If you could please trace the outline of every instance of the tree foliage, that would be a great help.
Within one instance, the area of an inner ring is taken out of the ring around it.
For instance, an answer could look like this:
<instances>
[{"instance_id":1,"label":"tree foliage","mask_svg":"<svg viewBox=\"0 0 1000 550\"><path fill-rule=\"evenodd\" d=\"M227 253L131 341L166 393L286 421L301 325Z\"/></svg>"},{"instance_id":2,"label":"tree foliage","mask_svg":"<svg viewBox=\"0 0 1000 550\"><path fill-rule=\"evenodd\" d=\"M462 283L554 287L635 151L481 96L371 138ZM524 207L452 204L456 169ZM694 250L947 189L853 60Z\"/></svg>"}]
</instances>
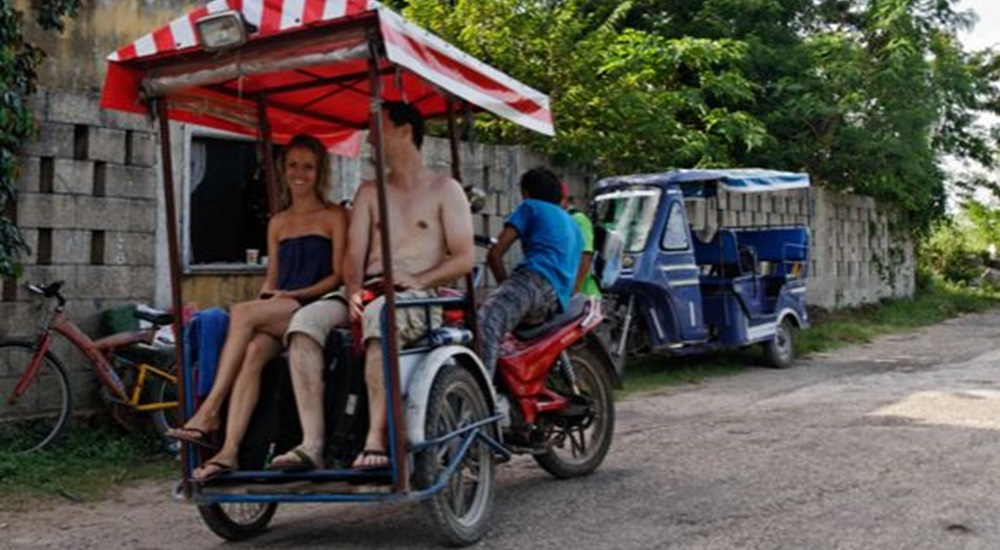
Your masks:
<instances>
[{"instance_id":1,"label":"tree foliage","mask_svg":"<svg viewBox=\"0 0 1000 550\"><path fill-rule=\"evenodd\" d=\"M971 15L957 10L958 0L554 0L411 0L395 2L412 18L480 58L551 95L558 136L544 145L566 162L589 162L602 174L717 165L752 165L809 172L817 184L867 194L902 207L915 227L925 227L943 211L945 192L944 154L974 160L988 167L995 166L995 130L978 122L977 112L1000 108L996 83L1000 64L994 52L966 52L956 34L973 23ZM489 123L485 128L490 139L508 139L518 132L505 124Z\"/></svg>"},{"instance_id":2,"label":"tree foliage","mask_svg":"<svg viewBox=\"0 0 1000 550\"><path fill-rule=\"evenodd\" d=\"M35 134L35 125L31 113L26 105L26 98L35 92L37 75L36 70L44 57L44 51L23 40L23 14L14 8L11 2L0 2L0 277L13 277L19 275L20 266L16 261L19 255L28 250L22 234L12 222L12 211L16 195L16 184L19 172L18 152L22 144ZM64 16L75 14L82 0L40 0L35 3L38 22L45 29L61 29Z\"/></svg>"}]
</instances>

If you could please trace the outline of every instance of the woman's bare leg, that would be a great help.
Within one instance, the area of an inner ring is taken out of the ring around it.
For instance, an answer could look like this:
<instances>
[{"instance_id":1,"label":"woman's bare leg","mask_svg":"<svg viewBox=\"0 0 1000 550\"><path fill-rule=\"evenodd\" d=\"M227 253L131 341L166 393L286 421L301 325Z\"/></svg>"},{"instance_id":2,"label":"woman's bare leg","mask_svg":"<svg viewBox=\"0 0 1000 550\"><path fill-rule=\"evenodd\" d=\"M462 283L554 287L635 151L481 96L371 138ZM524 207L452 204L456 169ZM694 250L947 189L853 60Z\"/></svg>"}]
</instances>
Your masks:
<instances>
[{"instance_id":1,"label":"woman's bare leg","mask_svg":"<svg viewBox=\"0 0 1000 550\"><path fill-rule=\"evenodd\" d=\"M250 342L247 347L243 364L233 386L229 404L226 429L226 437L223 446L217 454L205 463L211 462L236 467L239 447L248 427L251 416L259 399L260 391L261 373L265 365L279 354L282 348L280 341L268 335L258 333ZM194 472L195 480L204 477L205 468L200 468Z\"/></svg>"},{"instance_id":2,"label":"woman's bare leg","mask_svg":"<svg viewBox=\"0 0 1000 550\"><path fill-rule=\"evenodd\" d=\"M217 370L211 391L195 414L180 431L199 431L210 432L218 429L220 425L220 411L223 403L230 392L243 364L249 342L259 332L274 336L280 340L282 332L287 326L291 316L298 307L296 300L286 299L257 300L235 304L231 309L228 333L219 360Z\"/></svg>"}]
</instances>

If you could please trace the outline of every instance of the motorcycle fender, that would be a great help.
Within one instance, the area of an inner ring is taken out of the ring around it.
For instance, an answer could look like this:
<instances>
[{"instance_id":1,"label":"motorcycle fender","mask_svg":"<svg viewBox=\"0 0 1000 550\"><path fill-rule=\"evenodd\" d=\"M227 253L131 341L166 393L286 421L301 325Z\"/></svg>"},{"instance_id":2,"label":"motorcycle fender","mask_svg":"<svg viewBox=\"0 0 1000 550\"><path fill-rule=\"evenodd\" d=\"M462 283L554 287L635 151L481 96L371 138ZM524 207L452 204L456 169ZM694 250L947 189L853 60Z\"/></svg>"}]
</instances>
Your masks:
<instances>
[{"instance_id":1,"label":"motorcycle fender","mask_svg":"<svg viewBox=\"0 0 1000 550\"><path fill-rule=\"evenodd\" d=\"M596 352L602 359L605 368L611 380L613 389L622 389L623 385L619 374L614 367L614 362L603 340L599 337L593 331L585 335L582 345L588 346Z\"/></svg>"},{"instance_id":2,"label":"motorcycle fender","mask_svg":"<svg viewBox=\"0 0 1000 550\"><path fill-rule=\"evenodd\" d=\"M433 349L424 359L422 363L412 375L407 387L406 400L404 407L408 440L411 445L425 442L425 428L428 403L431 389L438 374L445 365L459 364L471 372L481 387L491 410L496 410L496 397L495 390L480 359L468 348L456 345L452 345Z\"/></svg>"}]
</instances>

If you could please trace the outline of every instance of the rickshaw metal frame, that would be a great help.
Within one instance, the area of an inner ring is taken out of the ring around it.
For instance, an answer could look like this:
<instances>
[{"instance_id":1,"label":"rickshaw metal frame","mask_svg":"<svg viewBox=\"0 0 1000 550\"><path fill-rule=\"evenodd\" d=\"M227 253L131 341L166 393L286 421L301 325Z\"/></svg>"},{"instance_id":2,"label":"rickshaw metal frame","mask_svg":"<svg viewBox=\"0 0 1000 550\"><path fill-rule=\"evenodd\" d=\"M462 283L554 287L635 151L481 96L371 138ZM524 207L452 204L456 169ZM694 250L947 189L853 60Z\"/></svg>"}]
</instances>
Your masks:
<instances>
[{"instance_id":1,"label":"rickshaw metal frame","mask_svg":"<svg viewBox=\"0 0 1000 550\"><path fill-rule=\"evenodd\" d=\"M384 335L382 339L383 362L387 391L390 475L392 490L386 493L242 494L218 493L191 480L190 473L197 463L194 449L185 444L182 448L183 461L181 490L184 497L200 504L231 502L357 502L429 498L444 488L448 479L462 462L475 440L480 439L496 454L505 457L510 455L500 442L484 433L483 427L497 422L502 415L492 416L406 451L406 447L395 311L398 306L409 307L462 303L475 312L474 287L471 283L471 275L467 276L467 296L461 299L443 298L396 302L386 187L387 183L382 116L382 75L399 69L392 65L382 69L384 46L376 17L358 17L347 24L362 26L367 44L367 70L365 75L354 73L300 85L304 88L335 85L341 87L331 93L336 94L367 78L370 87L369 124L374 152L379 216L383 223L380 242L386 291L381 321ZM146 81L143 87L150 114L158 120L165 203L172 306L175 311L183 311L183 302L173 167L168 110L169 97L164 95L165 91ZM463 439L458 451L432 487L415 492L410 490L407 455L458 437ZM224 477L227 482L307 479L317 481L345 481L385 478L385 473L372 473L355 470L324 470L300 475L274 472L235 472ZM257 123L265 167L270 210L276 212L278 200L274 169L270 164L272 139L267 114L267 108L288 109L268 100L269 91L257 91ZM238 57L239 52L226 52L209 56L200 51L181 59L149 60L141 63L147 70L160 69L189 70L203 60L231 54ZM449 93L447 113L425 113L426 118L447 114L452 158L452 175L460 181L459 151L453 98ZM194 410L193 378L179 368L179 399L182 404L182 417L185 421ZM297 108L299 115L323 121L330 117ZM244 46L259 49L283 38L274 37ZM178 365L183 365L183 339L178 339L175 356ZM233 92L219 83L207 84L206 88L228 95ZM478 349L478 331L473 313L468 319ZM177 315L173 326L175 333L182 334L182 317ZM305 32L310 36L319 33Z\"/></svg>"}]
</instances>

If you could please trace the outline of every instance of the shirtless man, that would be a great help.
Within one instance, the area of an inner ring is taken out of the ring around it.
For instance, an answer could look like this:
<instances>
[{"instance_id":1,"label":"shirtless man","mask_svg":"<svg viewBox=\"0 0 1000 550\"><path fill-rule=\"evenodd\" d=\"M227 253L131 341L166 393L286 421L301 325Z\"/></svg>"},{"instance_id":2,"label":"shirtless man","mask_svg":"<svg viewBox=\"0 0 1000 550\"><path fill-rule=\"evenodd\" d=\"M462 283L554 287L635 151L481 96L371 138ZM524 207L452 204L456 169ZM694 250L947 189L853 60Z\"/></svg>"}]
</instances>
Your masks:
<instances>
[{"instance_id":1,"label":"shirtless man","mask_svg":"<svg viewBox=\"0 0 1000 550\"><path fill-rule=\"evenodd\" d=\"M437 296L436 289L472 271L475 259L472 222L467 196L457 181L429 170L423 164L420 149L423 138L423 118L413 106L399 102L386 102L383 107L382 121L384 150L387 166L387 198L391 232L390 239L395 285L403 290L396 293L397 299ZM352 321L361 321L365 361L365 375L369 401L369 428L363 452L354 462L353 468L382 468L388 465L386 432L387 426L386 394L383 373L380 318L385 298L380 297L363 306L363 287L379 280L383 270L376 182L361 183L356 194L349 228L347 250L343 267L347 301ZM303 428L317 426L312 441L322 437L322 408L321 354L320 361L307 369L315 372L311 384L295 384L300 413L309 416L302 421ZM400 345L419 339L428 329L423 308L399 308L397 312L397 334ZM280 467L287 462L302 461L294 452L275 459L274 464ZM315 463L322 453L313 442L309 451L320 455L311 457ZM432 324L440 324L441 311L432 311ZM316 405L302 408L303 401Z\"/></svg>"}]
</instances>

